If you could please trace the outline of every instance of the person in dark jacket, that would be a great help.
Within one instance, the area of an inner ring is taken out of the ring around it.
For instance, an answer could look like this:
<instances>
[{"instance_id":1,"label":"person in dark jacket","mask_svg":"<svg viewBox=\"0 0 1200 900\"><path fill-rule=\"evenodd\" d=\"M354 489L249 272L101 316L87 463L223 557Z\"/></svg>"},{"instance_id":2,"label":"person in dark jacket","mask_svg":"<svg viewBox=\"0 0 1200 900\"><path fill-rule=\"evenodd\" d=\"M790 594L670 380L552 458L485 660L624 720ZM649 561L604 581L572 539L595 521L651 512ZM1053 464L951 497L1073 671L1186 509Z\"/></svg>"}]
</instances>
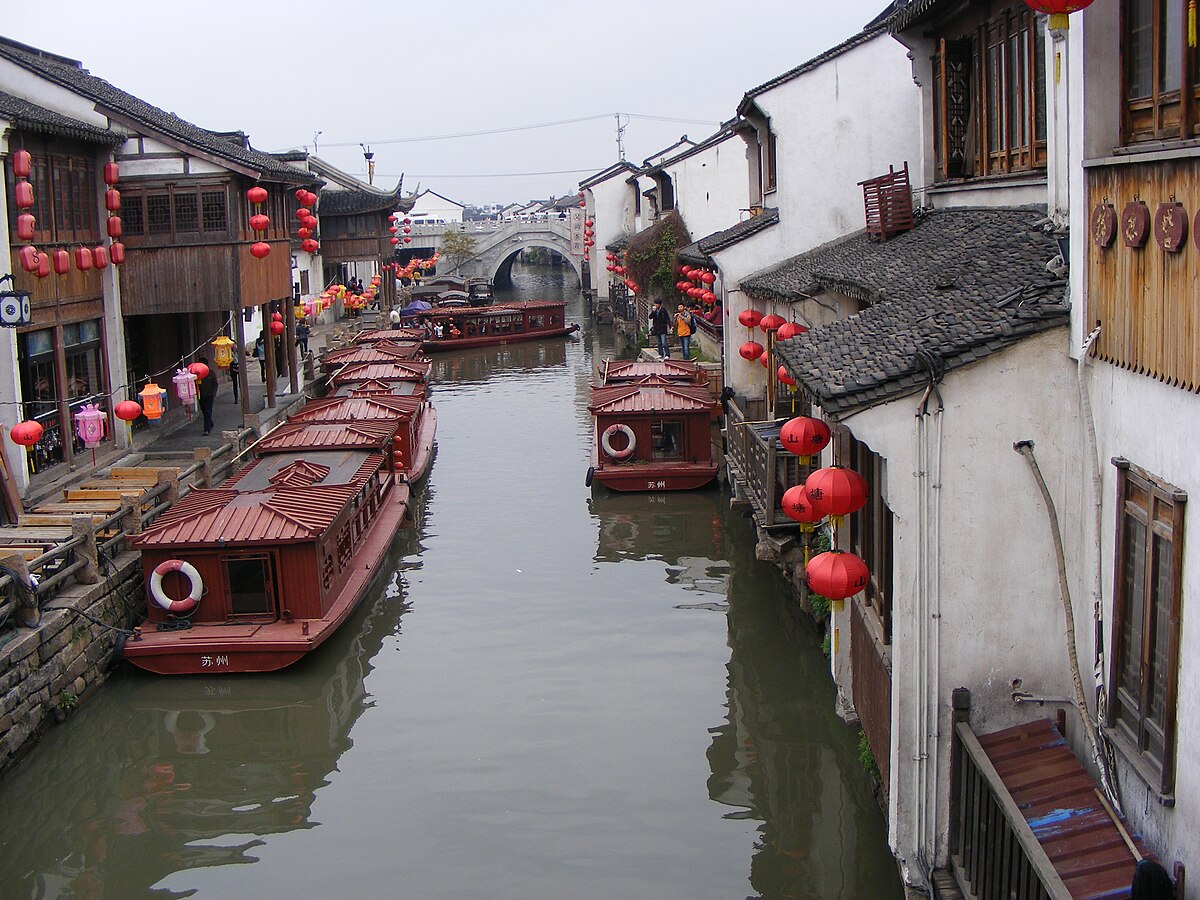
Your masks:
<instances>
[{"instance_id":1,"label":"person in dark jacket","mask_svg":"<svg viewBox=\"0 0 1200 900\"><path fill-rule=\"evenodd\" d=\"M650 331L656 337L658 353L662 359L669 359L669 350L667 342L667 336L673 324L672 316L663 305L661 300L656 299L650 314L649 321Z\"/></svg>"},{"instance_id":2,"label":"person in dark jacket","mask_svg":"<svg viewBox=\"0 0 1200 900\"><path fill-rule=\"evenodd\" d=\"M214 425L213 418L213 408L218 388L216 374L213 368L206 357L200 356L198 361L208 367L208 374L198 382L198 399L203 418L203 435L209 435Z\"/></svg>"},{"instance_id":3,"label":"person in dark jacket","mask_svg":"<svg viewBox=\"0 0 1200 900\"><path fill-rule=\"evenodd\" d=\"M1153 860L1143 858L1136 865L1129 895L1132 900L1172 900L1175 895L1174 887L1170 876L1162 865Z\"/></svg>"}]
</instances>

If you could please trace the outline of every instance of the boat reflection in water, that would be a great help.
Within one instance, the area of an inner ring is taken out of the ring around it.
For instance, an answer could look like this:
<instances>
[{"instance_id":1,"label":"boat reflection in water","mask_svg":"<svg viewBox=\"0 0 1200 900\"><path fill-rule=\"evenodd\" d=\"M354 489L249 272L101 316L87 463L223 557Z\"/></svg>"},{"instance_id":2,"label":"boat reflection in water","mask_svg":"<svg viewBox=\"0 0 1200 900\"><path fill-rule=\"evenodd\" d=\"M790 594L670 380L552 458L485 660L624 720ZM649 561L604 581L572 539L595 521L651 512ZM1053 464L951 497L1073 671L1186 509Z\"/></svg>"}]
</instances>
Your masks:
<instances>
[{"instance_id":1,"label":"boat reflection in water","mask_svg":"<svg viewBox=\"0 0 1200 900\"><path fill-rule=\"evenodd\" d=\"M788 598L777 572L753 560L753 545L725 538L745 528L745 521L727 509L723 492L711 490L672 494L597 494L588 503L599 529L595 563L661 562L668 581L699 593L695 602L677 604L677 609L727 612L729 657L724 720L710 728L708 797L727 809L722 819L757 823L748 879L757 896L811 898L901 898L897 872L887 853L885 828L858 757L857 730L846 726L835 714L834 694L816 630Z\"/></svg>"},{"instance_id":2,"label":"boat reflection in water","mask_svg":"<svg viewBox=\"0 0 1200 900\"><path fill-rule=\"evenodd\" d=\"M493 376L516 371L532 371L545 368L565 366L567 358L566 341L561 338L539 340L463 350L449 354L440 354L433 357L430 378L431 383L484 381Z\"/></svg>"},{"instance_id":3,"label":"boat reflection in water","mask_svg":"<svg viewBox=\"0 0 1200 900\"><path fill-rule=\"evenodd\" d=\"M40 745L38 765L19 768L6 783L6 801L22 804L29 828L0 838L0 897L77 898L185 897L195 893L161 887L173 874L196 868L253 863L263 837L316 827L310 816L317 795L352 744L350 729L372 702L363 683L388 636L398 635L405 610L405 572L420 567L416 552L418 535L405 531L382 562L393 572L326 643L284 674L194 676L184 679L151 678L127 667L106 684L103 697L85 707L71 723L95 735L86 752L72 742L68 726Z\"/></svg>"}]
</instances>

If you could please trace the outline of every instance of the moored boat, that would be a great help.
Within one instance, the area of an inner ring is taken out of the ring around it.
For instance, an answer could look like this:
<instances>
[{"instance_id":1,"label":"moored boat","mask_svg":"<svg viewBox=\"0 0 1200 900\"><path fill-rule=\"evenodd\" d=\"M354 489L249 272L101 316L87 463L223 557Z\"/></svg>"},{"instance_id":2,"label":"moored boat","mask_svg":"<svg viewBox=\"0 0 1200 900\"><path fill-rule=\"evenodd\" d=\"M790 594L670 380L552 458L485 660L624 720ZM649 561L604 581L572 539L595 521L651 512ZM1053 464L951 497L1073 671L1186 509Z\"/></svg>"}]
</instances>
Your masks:
<instances>
[{"instance_id":1,"label":"moored boat","mask_svg":"<svg viewBox=\"0 0 1200 900\"><path fill-rule=\"evenodd\" d=\"M517 301L504 304L480 307L436 308L421 313L419 321L427 326L428 332L422 347L427 352L443 352L492 345L565 336L577 331L579 326L565 322L565 301Z\"/></svg>"}]
</instances>

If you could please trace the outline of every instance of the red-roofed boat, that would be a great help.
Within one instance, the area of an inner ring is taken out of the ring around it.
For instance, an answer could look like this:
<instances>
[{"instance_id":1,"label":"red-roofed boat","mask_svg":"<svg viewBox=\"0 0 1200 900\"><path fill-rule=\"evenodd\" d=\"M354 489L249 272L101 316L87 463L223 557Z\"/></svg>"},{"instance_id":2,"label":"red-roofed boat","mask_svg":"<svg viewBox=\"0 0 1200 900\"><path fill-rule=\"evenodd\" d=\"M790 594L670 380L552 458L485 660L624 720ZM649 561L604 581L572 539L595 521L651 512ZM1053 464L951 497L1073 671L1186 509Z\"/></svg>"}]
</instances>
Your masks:
<instances>
[{"instance_id":1,"label":"red-roofed boat","mask_svg":"<svg viewBox=\"0 0 1200 900\"><path fill-rule=\"evenodd\" d=\"M436 307L419 313L419 320L428 324L428 330L422 346L426 352L441 352L540 339L565 336L578 331L579 325L565 323L565 301L514 301L499 305L480 307Z\"/></svg>"},{"instance_id":2,"label":"red-roofed boat","mask_svg":"<svg viewBox=\"0 0 1200 900\"><path fill-rule=\"evenodd\" d=\"M592 468L588 469L587 484L598 483L612 490L646 492L689 490L703 487L714 479L718 469L712 425L721 408L698 372L683 372L681 367L696 368L682 362L669 372L625 370L626 380L609 366L610 381L593 388L588 409L595 418L595 443Z\"/></svg>"}]
</instances>

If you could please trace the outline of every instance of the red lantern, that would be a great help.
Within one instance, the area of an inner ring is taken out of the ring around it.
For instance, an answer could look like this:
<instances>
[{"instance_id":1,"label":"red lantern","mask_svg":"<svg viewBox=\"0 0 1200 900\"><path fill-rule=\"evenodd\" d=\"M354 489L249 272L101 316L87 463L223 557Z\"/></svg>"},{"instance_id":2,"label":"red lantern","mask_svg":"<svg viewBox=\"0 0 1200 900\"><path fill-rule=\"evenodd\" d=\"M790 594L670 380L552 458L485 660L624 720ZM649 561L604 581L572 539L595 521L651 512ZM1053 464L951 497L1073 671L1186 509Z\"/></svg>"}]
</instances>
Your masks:
<instances>
[{"instance_id":1,"label":"red lantern","mask_svg":"<svg viewBox=\"0 0 1200 900\"><path fill-rule=\"evenodd\" d=\"M702 291L700 297L704 302L710 304L714 303L716 299L716 295L711 291Z\"/></svg>"},{"instance_id":2,"label":"red lantern","mask_svg":"<svg viewBox=\"0 0 1200 900\"><path fill-rule=\"evenodd\" d=\"M401 239L397 237L392 237L389 239L391 244L395 245L399 244Z\"/></svg>"},{"instance_id":3,"label":"red lantern","mask_svg":"<svg viewBox=\"0 0 1200 900\"><path fill-rule=\"evenodd\" d=\"M115 239L122 237L122 222L120 216L112 215L107 218L106 223L106 230L109 237Z\"/></svg>"},{"instance_id":4,"label":"red lantern","mask_svg":"<svg viewBox=\"0 0 1200 900\"><path fill-rule=\"evenodd\" d=\"M411 232L411 227L407 226L403 226L402 231L405 234L410 234Z\"/></svg>"},{"instance_id":5,"label":"red lantern","mask_svg":"<svg viewBox=\"0 0 1200 900\"><path fill-rule=\"evenodd\" d=\"M20 240L27 241L33 240L36 222L35 217L31 214L27 213L23 213L17 216L17 235Z\"/></svg>"},{"instance_id":6,"label":"red lantern","mask_svg":"<svg viewBox=\"0 0 1200 900\"><path fill-rule=\"evenodd\" d=\"M25 447L34 446L41 438L45 429L41 424L33 420L25 420L12 427L10 431L10 437L15 443Z\"/></svg>"},{"instance_id":7,"label":"red lantern","mask_svg":"<svg viewBox=\"0 0 1200 900\"><path fill-rule=\"evenodd\" d=\"M738 319L739 323L748 328L752 329L758 326L762 318L762 314L756 310L752 309L747 309L738 314Z\"/></svg>"},{"instance_id":8,"label":"red lantern","mask_svg":"<svg viewBox=\"0 0 1200 900\"><path fill-rule=\"evenodd\" d=\"M306 191L306 195L303 199L303 205L311 208L315 207L318 200L318 195L315 193L310 191Z\"/></svg>"},{"instance_id":9,"label":"red lantern","mask_svg":"<svg viewBox=\"0 0 1200 900\"><path fill-rule=\"evenodd\" d=\"M269 326L270 331L272 335L279 336L283 334L285 329L284 323L279 321L272 321Z\"/></svg>"},{"instance_id":10,"label":"red lantern","mask_svg":"<svg viewBox=\"0 0 1200 900\"><path fill-rule=\"evenodd\" d=\"M776 336L777 340L787 340L797 335L807 332L807 328L794 322L786 322L777 329Z\"/></svg>"},{"instance_id":11,"label":"red lantern","mask_svg":"<svg viewBox=\"0 0 1200 900\"><path fill-rule=\"evenodd\" d=\"M36 272L38 266L39 252L36 247L27 245L20 248L18 255L21 266L24 271L30 273Z\"/></svg>"},{"instance_id":12,"label":"red lantern","mask_svg":"<svg viewBox=\"0 0 1200 900\"><path fill-rule=\"evenodd\" d=\"M252 230L257 231L266 231L270 226L270 220L268 216L264 214L255 214L249 218L249 224Z\"/></svg>"},{"instance_id":13,"label":"red lantern","mask_svg":"<svg viewBox=\"0 0 1200 900\"><path fill-rule=\"evenodd\" d=\"M840 525L840 518L861 509L866 504L868 489L866 480L857 472L837 466L831 466L814 471L804 483L810 500L816 509L832 517L835 525Z\"/></svg>"},{"instance_id":14,"label":"red lantern","mask_svg":"<svg viewBox=\"0 0 1200 900\"><path fill-rule=\"evenodd\" d=\"M715 283L716 275L710 271L706 271L701 274L700 279L705 285L711 285Z\"/></svg>"},{"instance_id":15,"label":"red lantern","mask_svg":"<svg viewBox=\"0 0 1200 900\"><path fill-rule=\"evenodd\" d=\"M256 242L251 245L250 250L251 255L260 260L265 258L270 252L271 248L269 244L264 242Z\"/></svg>"},{"instance_id":16,"label":"red lantern","mask_svg":"<svg viewBox=\"0 0 1200 900\"><path fill-rule=\"evenodd\" d=\"M50 257L48 253L40 253L38 257L37 268L35 274L40 279L48 277L51 273Z\"/></svg>"},{"instance_id":17,"label":"red lantern","mask_svg":"<svg viewBox=\"0 0 1200 900\"><path fill-rule=\"evenodd\" d=\"M1068 15L1088 7L1093 0L1026 0L1026 4L1033 10L1050 16L1049 28L1054 29L1065 29L1069 27Z\"/></svg>"},{"instance_id":18,"label":"red lantern","mask_svg":"<svg viewBox=\"0 0 1200 900\"><path fill-rule=\"evenodd\" d=\"M584 222L584 226L587 228L592 228L594 225L594 221L591 219L586 219Z\"/></svg>"},{"instance_id":19,"label":"red lantern","mask_svg":"<svg viewBox=\"0 0 1200 900\"><path fill-rule=\"evenodd\" d=\"M411 224L411 219L407 217L406 217L402 220L404 225L407 225Z\"/></svg>"},{"instance_id":20,"label":"red lantern","mask_svg":"<svg viewBox=\"0 0 1200 900\"><path fill-rule=\"evenodd\" d=\"M318 242L313 239L309 238L301 241L301 249L306 252L312 254L316 252L319 246Z\"/></svg>"},{"instance_id":21,"label":"red lantern","mask_svg":"<svg viewBox=\"0 0 1200 900\"><path fill-rule=\"evenodd\" d=\"M12 169L15 177L21 179L26 179L31 175L32 161L31 154L27 151L23 149L14 152L12 159Z\"/></svg>"},{"instance_id":22,"label":"red lantern","mask_svg":"<svg viewBox=\"0 0 1200 900\"><path fill-rule=\"evenodd\" d=\"M764 352L759 358L759 362L761 366L765 369L769 367L771 361L770 354L767 354L764 350Z\"/></svg>"},{"instance_id":23,"label":"red lantern","mask_svg":"<svg viewBox=\"0 0 1200 900\"><path fill-rule=\"evenodd\" d=\"M304 220L312 215L311 209L304 207L296 209L295 215L298 220Z\"/></svg>"},{"instance_id":24,"label":"red lantern","mask_svg":"<svg viewBox=\"0 0 1200 900\"><path fill-rule=\"evenodd\" d=\"M396 234L398 230L399 229L395 226L393 225L388 227L388 231L392 234Z\"/></svg>"},{"instance_id":25,"label":"red lantern","mask_svg":"<svg viewBox=\"0 0 1200 900\"><path fill-rule=\"evenodd\" d=\"M105 206L107 211L111 212L115 212L119 210L121 206L121 196L118 190L111 188L105 192Z\"/></svg>"},{"instance_id":26,"label":"red lantern","mask_svg":"<svg viewBox=\"0 0 1200 900\"><path fill-rule=\"evenodd\" d=\"M774 314L763 316L759 323L759 327L765 332L770 332L775 331L784 324L786 324L786 320L779 316Z\"/></svg>"},{"instance_id":27,"label":"red lantern","mask_svg":"<svg viewBox=\"0 0 1200 900\"><path fill-rule=\"evenodd\" d=\"M297 235L302 239L306 239L311 237L312 233L311 229L302 227L297 230Z\"/></svg>"},{"instance_id":28,"label":"red lantern","mask_svg":"<svg viewBox=\"0 0 1200 900\"><path fill-rule=\"evenodd\" d=\"M294 193L294 197L303 205L304 205L305 198L308 192L303 188L298 188Z\"/></svg>"},{"instance_id":29,"label":"red lantern","mask_svg":"<svg viewBox=\"0 0 1200 900\"><path fill-rule=\"evenodd\" d=\"M759 359L763 354L765 349L762 345L752 341L747 341L740 346L739 351L739 355L748 361L753 361Z\"/></svg>"},{"instance_id":30,"label":"red lantern","mask_svg":"<svg viewBox=\"0 0 1200 900\"><path fill-rule=\"evenodd\" d=\"M102 270L108 267L110 261L107 249L103 246L97 246L91 250L94 268L98 270Z\"/></svg>"},{"instance_id":31,"label":"red lantern","mask_svg":"<svg viewBox=\"0 0 1200 900\"><path fill-rule=\"evenodd\" d=\"M125 248L122 242L115 242L109 246L109 254L111 262L117 266L122 265L125 261Z\"/></svg>"},{"instance_id":32,"label":"red lantern","mask_svg":"<svg viewBox=\"0 0 1200 900\"><path fill-rule=\"evenodd\" d=\"M791 377L784 365L780 365L777 371L776 376L778 381L786 385L795 387L796 383L795 379Z\"/></svg>"},{"instance_id":33,"label":"red lantern","mask_svg":"<svg viewBox=\"0 0 1200 900\"><path fill-rule=\"evenodd\" d=\"M142 408L137 402L130 400L126 400L118 403L114 406L114 415L123 421L131 422L138 418L142 412Z\"/></svg>"},{"instance_id":34,"label":"red lantern","mask_svg":"<svg viewBox=\"0 0 1200 900\"><path fill-rule=\"evenodd\" d=\"M301 220L301 225L314 231L318 226L318 219L314 216L310 215Z\"/></svg>"},{"instance_id":35,"label":"red lantern","mask_svg":"<svg viewBox=\"0 0 1200 900\"><path fill-rule=\"evenodd\" d=\"M28 209L33 207L34 203L34 197L32 185L27 181L21 180L16 182L14 189L14 201L16 206L21 209Z\"/></svg>"},{"instance_id":36,"label":"red lantern","mask_svg":"<svg viewBox=\"0 0 1200 900\"><path fill-rule=\"evenodd\" d=\"M278 312L273 312L271 315L271 321L278 322L283 322L283 317L282 313Z\"/></svg>"},{"instance_id":37,"label":"red lantern","mask_svg":"<svg viewBox=\"0 0 1200 900\"><path fill-rule=\"evenodd\" d=\"M60 276L67 274L70 270L70 254L64 249L56 249L52 254L52 263L54 271Z\"/></svg>"},{"instance_id":38,"label":"red lantern","mask_svg":"<svg viewBox=\"0 0 1200 900\"><path fill-rule=\"evenodd\" d=\"M403 243L407 244L412 242L411 241L411 237L407 236L406 235L403 239Z\"/></svg>"},{"instance_id":39,"label":"red lantern","mask_svg":"<svg viewBox=\"0 0 1200 900\"><path fill-rule=\"evenodd\" d=\"M841 601L858 593L865 588L869 579L869 572L864 561L853 554L837 550L832 550L817 555L806 566L806 576L810 590L833 601Z\"/></svg>"},{"instance_id":40,"label":"red lantern","mask_svg":"<svg viewBox=\"0 0 1200 900\"><path fill-rule=\"evenodd\" d=\"M803 485L796 485L786 490L781 498L781 507L786 515L795 521L805 525L814 525L824 517L814 509L808 499Z\"/></svg>"},{"instance_id":41,"label":"red lantern","mask_svg":"<svg viewBox=\"0 0 1200 900\"><path fill-rule=\"evenodd\" d=\"M799 457L808 457L817 454L829 444L831 437L831 430L825 422L817 418L800 416L789 420L780 429L780 441L786 450Z\"/></svg>"},{"instance_id":42,"label":"red lantern","mask_svg":"<svg viewBox=\"0 0 1200 900\"><path fill-rule=\"evenodd\" d=\"M268 193L266 189L260 186L256 186L249 189L246 195L248 200L253 204L260 204L264 202L268 199Z\"/></svg>"},{"instance_id":43,"label":"red lantern","mask_svg":"<svg viewBox=\"0 0 1200 900\"><path fill-rule=\"evenodd\" d=\"M103 179L106 184L110 186L117 184L119 181L119 165L115 162L109 162L105 164L103 171Z\"/></svg>"},{"instance_id":44,"label":"red lantern","mask_svg":"<svg viewBox=\"0 0 1200 900\"><path fill-rule=\"evenodd\" d=\"M92 269L93 265L93 257L92 252L89 248L83 247L77 247L74 252L74 260L76 269L80 271L88 271Z\"/></svg>"},{"instance_id":45,"label":"red lantern","mask_svg":"<svg viewBox=\"0 0 1200 900\"><path fill-rule=\"evenodd\" d=\"M187 368L189 372L195 375L198 380L201 380L208 377L210 370L208 366L201 362L196 362L189 365Z\"/></svg>"}]
</instances>

